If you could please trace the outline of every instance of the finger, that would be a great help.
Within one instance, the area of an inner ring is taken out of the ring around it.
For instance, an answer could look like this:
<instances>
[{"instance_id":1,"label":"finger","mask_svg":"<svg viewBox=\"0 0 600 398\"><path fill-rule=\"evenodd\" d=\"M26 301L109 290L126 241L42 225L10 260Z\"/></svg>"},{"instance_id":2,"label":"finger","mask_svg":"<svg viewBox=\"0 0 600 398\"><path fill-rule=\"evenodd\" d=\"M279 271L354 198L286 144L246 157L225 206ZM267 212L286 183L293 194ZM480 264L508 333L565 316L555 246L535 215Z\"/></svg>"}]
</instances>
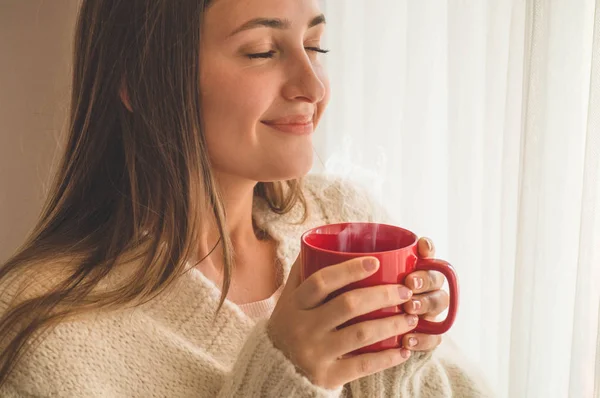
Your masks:
<instances>
[{"instance_id":1,"label":"finger","mask_svg":"<svg viewBox=\"0 0 600 398\"><path fill-rule=\"evenodd\" d=\"M425 258L433 258L435 255L435 247L432 240L428 238L424 237L423 237L419 239L417 247L418 247L418 252L420 257Z\"/></svg>"},{"instance_id":2,"label":"finger","mask_svg":"<svg viewBox=\"0 0 600 398\"><path fill-rule=\"evenodd\" d=\"M405 285L411 289L414 294L418 294L438 290L443 286L445 279L444 275L439 272L435 271L415 271L407 276L405 280Z\"/></svg>"},{"instance_id":3,"label":"finger","mask_svg":"<svg viewBox=\"0 0 600 398\"><path fill-rule=\"evenodd\" d=\"M415 329L418 323L418 316L407 314L402 314L379 319L371 320L358 323L348 326L331 334L332 338L330 345L333 355L338 356L350 353L356 350L386 339L407 333Z\"/></svg>"},{"instance_id":4,"label":"finger","mask_svg":"<svg viewBox=\"0 0 600 398\"><path fill-rule=\"evenodd\" d=\"M333 329L358 316L363 315L384 308L397 306L406 303L412 296L412 291L405 286L401 285L379 285L377 286L357 289L343 293L324 304L318 309L320 319L326 320L328 329Z\"/></svg>"},{"instance_id":5,"label":"finger","mask_svg":"<svg viewBox=\"0 0 600 398\"><path fill-rule=\"evenodd\" d=\"M403 347L412 351L429 351L433 350L438 347L441 343L442 339L442 335L431 335L415 333L411 334L410 333L403 336L402 343L402 347Z\"/></svg>"},{"instance_id":6,"label":"finger","mask_svg":"<svg viewBox=\"0 0 600 398\"><path fill-rule=\"evenodd\" d=\"M343 263L325 267L316 272L299 285L296 291L296 296L300 306L303 309L311 309L319 305L332 293L343 287L366 278L376 272L379 267L379 261L373 257L363 257L349 260Z\"/></svg>"},{"instance_id":7,"label":"finger","mask_svg":"<svg viewBox=\"0 0 600 398\"><path fill-rule=\"evenodd\" d=\"M399 365L405 362L410 358L411 352L403 347L399 349L395 348L374 353L370 353L347 357L338 361L331 369L332 374L336 376L335 383L339 385L345 384L349 382Z\"/></svg>"},{"instance_id":8,"label":"finger","mask_svg":"<svg viewBox=\"0 0 600 398\"><path fill-rule=\"evenodd\" d=\"M449 305L449 294L444 290L435 290L435 291L417 295L414 295L412 299L404 304L403 308L406 313L420 315L425 315L434 318L446 310Z\"/></svg>"}]
</instances>

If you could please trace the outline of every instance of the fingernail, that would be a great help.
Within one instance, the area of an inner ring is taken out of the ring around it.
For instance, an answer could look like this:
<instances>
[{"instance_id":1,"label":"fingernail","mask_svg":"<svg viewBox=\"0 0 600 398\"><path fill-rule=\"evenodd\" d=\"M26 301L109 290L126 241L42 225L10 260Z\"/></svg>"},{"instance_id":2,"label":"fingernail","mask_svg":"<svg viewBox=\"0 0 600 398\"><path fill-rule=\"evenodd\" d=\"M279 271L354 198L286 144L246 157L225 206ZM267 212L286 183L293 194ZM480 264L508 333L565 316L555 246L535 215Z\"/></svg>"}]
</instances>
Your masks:
<instances>
[{"instance_id":1,"label":"fingernail","mask_svg":"<svg viewBox=\"0 0 600 398\"><path fill-rule=\"evenodd\" d=\"M401 356L405 359L407 359L409 358L411 354L410 350L408 350L404 348L402 348L400 352L401 352Z\"/></svg>"},{"instance_id":2,"label":"fingernail","mask_svg":"<svg viewBox=\"0 0 600 398\"><path fill-rule=\"evenodd\" d=\"M433 250L433 245L432 241L428 238L425 239L429 252L432 252Z\"/></svg>"},{"instance_id":3,"label":"fingernail","mask_svg":"<svg viewBox=\"0 0 600 398\"><path fill-rule=\"evenodd\" d=\"M410 337L408 341L408 343L409 347L413 347L417 346L418 342L417 338L413 337Z\"/></svg>"},{"instance_id":4,"label":"fingernail","mask_svg":"<svg viewBox=\"0 0 600 398\"><path fill-rule=\"evenodd\" d=\"M403 300L409 300L412 295L412 291L404 286L400 286L398 287L400 298Z\"/></svg>"},{"instance_id":5,"label":"fingernail","mask_svg":"<svg viewBox=\"0 0 600 398\"><path fill-rule=\"evenodd\" d=\"M417 324L418 318L416 315L407 315L407 322L409 326L414 326Z\"/></svg>"},{"instance_id":6,"label":"fingernail","mask_svg":"<svg viewBox=\"0 0 600 398\"><path fill-rule=\"evenodd\" d=\"M422 305L420 301L421 300L413 300L412 303L413 303L413 307L414 311L418 311L420 310Z\"/></svg>"},{"instance_id":7,"label":"fingernail","mask_svg":"<svg viewBox=\"0 0 600 398\"><path fill-rule=\"evenodd\" d=\"M363 261L363 266L366 271L371 272L377 269L379 261L373 258L369 258L364 260Z\"/></svg>"},{"instance_id":8,"label":"fingernail","mask_svg":"<svg viewBox=\"0 0 600 398\"><path fill-rule=\"evenodd\" d=\"M417 290L422 289L423 287L423 283L424 283L422 278L418 277L414 277L413 280L414 285Z\"/></svg>"}]
</instances>

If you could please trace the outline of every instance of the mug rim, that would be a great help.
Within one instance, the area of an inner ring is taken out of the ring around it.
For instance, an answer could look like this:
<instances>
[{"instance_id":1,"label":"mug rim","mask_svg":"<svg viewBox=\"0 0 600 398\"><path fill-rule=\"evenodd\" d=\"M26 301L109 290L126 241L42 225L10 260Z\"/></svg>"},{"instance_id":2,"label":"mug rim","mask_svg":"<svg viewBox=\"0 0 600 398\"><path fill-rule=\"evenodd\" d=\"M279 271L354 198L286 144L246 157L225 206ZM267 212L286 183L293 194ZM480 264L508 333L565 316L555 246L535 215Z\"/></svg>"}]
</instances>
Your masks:
<instances>
[{"instance_id":1,"label":"mug rim","mask_svg":"<svg viewBox=\"0 0 600 398\"><path fill-rule=\"evenodd\" d=\"M413 232L407 229L394 225L376 222L344 222L340 223L325 224L310 229L304 232L301 237L301 244L318 251L337 255L360 256L368 257L369 256L385 254L407 249L415 245L418 241L418 236ZM334 227L339 226L352 225L350 224L359 225L375 225L387 227L401 231L411 236L413 240L410 244L403 247L391 250L381 251L376 251L365 253L337 251L321 248L307 242L306 238L310 235L314 234L317 229L329 226Z\"/></svg>"}]
</instances>

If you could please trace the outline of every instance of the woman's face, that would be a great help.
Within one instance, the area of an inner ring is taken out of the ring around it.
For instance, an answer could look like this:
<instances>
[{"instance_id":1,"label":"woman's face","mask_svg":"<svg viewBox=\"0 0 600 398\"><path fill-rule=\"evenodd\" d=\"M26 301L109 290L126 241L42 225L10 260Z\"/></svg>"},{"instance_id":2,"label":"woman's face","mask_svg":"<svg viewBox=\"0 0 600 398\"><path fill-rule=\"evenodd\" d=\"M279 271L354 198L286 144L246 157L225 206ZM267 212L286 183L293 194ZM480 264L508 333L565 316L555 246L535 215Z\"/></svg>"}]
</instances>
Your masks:
<instances>
[{"instance_id":1,"label":"woman's face","mask_svg":"<svg viewBox=\"0 0 600 398\"><path fill-rule=\"evenodd\" d=\"M318 52L325 25L317 0L215 0L205 15L201 47L201 73L200 82L204 125L209 154L213 165L217 172L262 182L292 179L305 175L311 168L313 155L312 134L320 119L329 99L329 83L321 61L325 55Z\"/></svg>"}]
</instances>

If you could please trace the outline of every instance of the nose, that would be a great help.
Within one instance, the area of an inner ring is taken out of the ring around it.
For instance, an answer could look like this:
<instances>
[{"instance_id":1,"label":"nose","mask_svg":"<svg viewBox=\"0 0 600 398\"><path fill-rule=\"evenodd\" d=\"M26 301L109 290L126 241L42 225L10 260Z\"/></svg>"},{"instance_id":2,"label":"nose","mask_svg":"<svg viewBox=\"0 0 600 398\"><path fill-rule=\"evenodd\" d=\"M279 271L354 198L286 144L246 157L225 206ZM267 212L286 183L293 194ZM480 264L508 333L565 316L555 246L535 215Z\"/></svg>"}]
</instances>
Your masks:
<instances>
[{"instance_id":1,"label":"nose","mask_svg":"<svg viewBox=\"0 0 600 398\"><path fill-rule=\"evenodd\" d=\"M326 86L319 75L319 65L315 66L306 52L303 52L303 56L292 57L287 61L288 66L287 71L288 79L283 89L283 96L290 100L298 100L315 104L320 102L325 98L326 92Z\"/></svg>"}]
</instances>

